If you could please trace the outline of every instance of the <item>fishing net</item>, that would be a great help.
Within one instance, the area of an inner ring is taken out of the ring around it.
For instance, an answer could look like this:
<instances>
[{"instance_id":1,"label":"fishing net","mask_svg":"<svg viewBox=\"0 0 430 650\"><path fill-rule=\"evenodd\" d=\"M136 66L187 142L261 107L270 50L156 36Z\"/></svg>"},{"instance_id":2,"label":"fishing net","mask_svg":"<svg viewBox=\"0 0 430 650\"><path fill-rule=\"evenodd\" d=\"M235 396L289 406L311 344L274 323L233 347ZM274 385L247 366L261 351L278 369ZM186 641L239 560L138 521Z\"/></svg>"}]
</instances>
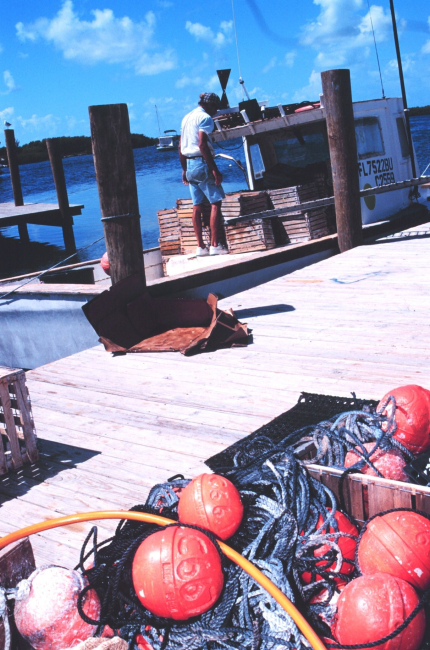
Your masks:
<instances>
[{"instance_id":1,"label":"fishing net","mask_svg":"<svg viewBox=\"0 0 430 650\"><path fill-rule=\"evenodd\" d=\"M393 438L396 428L394 419L384 416L383 412L391 398L376 412L374 403L358 402L354 396L352 402L356 408L330 417L316 425L309 423L297 429L284 427L284 434L273 441L262 428L251 444L234 445L229 455L207 461L218 473L227 477L238 488L244 507L244 516L240 528L227 543L253 563L299 608L315 630L323 637L331 637L330 627L336 611L335 601L341 587L358 575L353 560L342 556L342 538L358 539L356 535L339 529L335 496L326 486L312 477L306 469L306 462L296 458L301 446L312 443L315 449L314 462L343 467L347 450L355 446L362 454L352 469L356 471L366 464L373 468L371 456L375 448L397 448L408 457L408 452ZM233 650L304 650L310 646L290 617L271 596L241 569L223 557L224 587L217 604L206 613L184 622L158 618L143 606L136 595L132 581L132 562L139 544L160 527L151 524L122 520L113 538L97 543L97 529L93 528L82 548L79 567L90 583L80 596L80 614L87 622L97 624L99 635L107 625L130 644L130 650L144 649ZM176 475L165 483L153 487L145 504L136 506L132 510L161 515L177 521L179 496L190 480ZM86 591L95 588L102 601L99 621L88 619L81 609ZM370 454L364 445L370 441L374 443ZM275 430L282 430L282 421L278 417ZM206 531L202 531L215 543L215 538Z\"/></svg>"},{"instance_id":2,"label":"fishing net","mask_svg":"<svg viewBox=\"0 0 430 650\"><path fill-rule=\"evenodd\" d=\"M293 455L293 451L286 449L261 462L256 461L245 468L238 468L229 478L239 490L244 506L244 518L241 526L229 544L256 565L288 597L302 606L307 616L322 633L329 634L329 628L318 615L327 605L336 588L335 577L348 581L351 576L338 573L343 561L338 542L345 533L339 532L335 516L337 508L333 492L309 475L305 468ZM100 631L107 624L129 642L132 649L137 648L136 638L143 640L155 650L187 648L266 649L282 648L304 650L308 645L293 621L270 595L234 564L223 559L225 582L223 592L216 606L204 614L184 622L158 618L142 606L134 591L131 575L131 566L135 552L142 541L159 528L151 524L127 521L120 523L114 537L98 544L96 528L92 529L82 549L80 567L88 578L89 587L81 593L81 602L88 589L95 588L100 595L102 607L98 623ZM178 493L190 482L182 477L174 477L170 482L153 487L144 505L136 506L133 510L161 515L177 520ZM316 561L321 581L307 586L300 577L304 571L316 573ZM327 588L327 603L311 604L312 595ZM324 544L328 551L315 559L314 550ZM81 606L81 614L86 621L93 622L83 612Z\"/></svg>"}]
</instances>

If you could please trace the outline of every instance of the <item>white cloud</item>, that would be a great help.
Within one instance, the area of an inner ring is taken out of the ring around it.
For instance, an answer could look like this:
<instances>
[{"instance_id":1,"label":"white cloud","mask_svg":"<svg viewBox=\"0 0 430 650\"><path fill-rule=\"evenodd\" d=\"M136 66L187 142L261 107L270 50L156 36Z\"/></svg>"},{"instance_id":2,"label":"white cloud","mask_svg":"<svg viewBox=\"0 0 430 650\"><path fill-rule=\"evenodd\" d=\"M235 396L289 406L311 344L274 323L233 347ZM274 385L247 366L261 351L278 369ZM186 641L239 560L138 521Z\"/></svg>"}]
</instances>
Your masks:
<instances>
[{"instance_id":1,"label":"white cloud","mask_svg":"<svg viewBox=\"0 0 430 650\"><path fill-rule=\"evenodd\" d=\"M56 117L51 114L44 116L38 116L34 114L29 118L24 118L19 115L16 119L24 130L31 132L43 131L46 137L56 132L58 127L61 122L60 118Z\"/></svg>"},{"instance_id":2,"label":"white cloud","mask_svg":"<svg viewBox=\"0 0 430 650\"><path fill-rule=\"evenodd\" d=\"M292 68L294 65L295 60L297 55L297 52L295 51L291 51L285 54L285 65L288 67Z\"/></svg>"},{"instance_id":3,"label":"white cloud","mask_svg":"<svg viewBox=\"0 0 430 650\"><path fill-rule=\"evenodd\" d=\"M155 14L150 10L141 22L133 22L127 15L118 19L110 9L92 10L93 17L91 21L81 20L74 8L72 0L65 0L57 15L53 19L41 18L30 24L17 23L16 28L19 39L24 42L29 41L34 42L41 39L53 44L61 52L65 58L85 64L94 64L100 62L115 64L121 63L132 66L137 74L150 75L171 69L176 66L176 58L172 49L157 51L154 37L156 22Z\"/></svg>"},{"instance_id":4,"label":"white cloud","mask_svg":"<svg viewBox=\"0 0 430 650\"><path fill-rule=\"evenodd\" d=\"M373 44L373 38L370 15L374 26L376 40L380 42L386 39L391 29L391 18L388 10L384 10L382 6L374 5L363 15L363 10L368 7L363 0L314 0L314 4L319 5L321 9L316 20L304 26L301 37L301 43L319 51L315 62L319 68L338 65L353 64L357 59L358 52L360 61L371 53L369 47Z\"/></svg>"},{"instance_id":5,"label":"white cloud","mask_svg":"<svg viewBox=\"0 0 430 650\"><path fill-rule=\"evenodd\" d=\"M0 94L4 95L8 94L17 89L17 87L13 78L9 70L5 70L3 74L3 78L5 86L6 86L7 90L0 93Z\"/></svg>"},{"instance_id":6,"label":"white cloud","mask_svg":"<svg viewBox=\"0 0 430 650\"><path fill-rule=\"evenodd\" d=\"M293 96L293 101L297 102L306 101L304 100L314 101L319 98L319 95L322 91L321 80L321 76L319 72L313 70L309 78L309 84L301 89L295 92Z\"/></svg>"},{"instance_id":7,"label":"white cloud","mask_svg":"<svg viewBox=\"0 0 430 650\"><path fill-rule=\"evenodd\" d=\"M423 54L424 53L429 53L430 55L430 40L428 40L424 45L422 49ZM430 17L429 15L428 22L430 28Z\"/></svg>"},{"instance_id":8,"label":"white cloud","mask_svg":"<svg viewBox=\"0 0 430 650\"><path fill-rule=\"evenodd\" d=\"M197 41L203 41L215 47L221 47L231 42L231 35L233 27L233 21L223 21L221 22L219 31L215 34L211 28L200 23L192 23L191 21L187 21L185 27L188 32L195 37Z\"/></svg>"},{"instance_id":9,"label":"white cloud","mask_svg":"<svg viewBox=\"0 0 430 650\"><path fill-rule=\"evenodd\" d=\"M194 77L190 77L184 74L181 78L176 81L175 86L177 88L183 88L191 86L196 86L201 85L202 81L201 77L198 76Z\"/></svg>"},{"instance_id":10,"label":"white cloud","mask_svg":"<svg viewBox=\"0 0 430 650\"><path fill-rule=\"evenodd\" d=\"M8 107L0 111L0 119L3 123L4 120L9 121L11 120L14 114L14 108L12 107Z\"/></svg>"},{"instance_id":11,"label":"white cloud","mask_svg":"<svg viewBox=\"0 0 430 650\"><path fill-rule=\"evenodd\" d=\"M262 70L263 73L267 73L268 72L276 66L277 62L277 57L275 56L271 58L271 59Z\"/></svg>"}]
</instances>

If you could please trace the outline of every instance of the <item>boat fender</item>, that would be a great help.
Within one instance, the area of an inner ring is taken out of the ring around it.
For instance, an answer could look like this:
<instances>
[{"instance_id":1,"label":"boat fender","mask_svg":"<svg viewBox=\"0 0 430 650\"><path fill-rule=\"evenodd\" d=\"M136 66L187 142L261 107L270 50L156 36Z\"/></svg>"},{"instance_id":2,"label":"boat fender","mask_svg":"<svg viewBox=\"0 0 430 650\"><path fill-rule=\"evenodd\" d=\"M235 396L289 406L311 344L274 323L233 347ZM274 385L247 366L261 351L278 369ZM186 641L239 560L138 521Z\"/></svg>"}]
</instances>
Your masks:
<instances>
[{"instance_id":1,"label":"boat fender","mask_svg":"<svg viewBox=\"0 0 430 650\"><path fill-rule=\"evenodd\" d=\"M132 563L132 578L135 591L143 606L157 616L177 620L185 620L204 613L214 605L221 593L224 581L220 555L213 542L201 531L175 525L152 534L141 543L137 550Z\"/></svg>"},{"instance_id":2,"label":"boat fender","mask_svg":"<svg viewBox=\"0 0 430 650\"><path fill-rule=\"evenodd\" d=\"M384 406L390 396L393 396L395 400L395 420L397 427L393 437L403 444L410 451L416 455L430 449L430 391L418 385L407 385L394 389L385 395L378 405L377 409L378 413ZM393 402L389 401L382 412L385 415L391 418L394 406ZM387 428L387 422L384 427Z\"/></svg>"},{"instance_id":3,"label":"boat fender","mask_svg":"<svg viewBox=\"0 0 430 650\"><path fill-rule=\"evenodd\" d=\"M62 650L76 645L86 640L95 634L97 627L86 622L80 616L77 603L80 592L88 585L86 578L79 572L56 566L51 566L34 571L28 579L20 582L17 587L14 614L15 622L18 630L22 637L28 641L35 650ZM91 589L85 595L83 601L83 610L86 615L93 620L98 620L100 613L100 602L96 592Z\"/></svg>"},{"instance_id":4,"label":"boat fender","mask_svg":"<svg viewBox=\"0 0 430 650\"><path fill-rule=\"evenodd\" d=\"M332 538L328 537L330 541L335 541L341 550L343 560L339 573L345 575L349 575L354 571L355 567L353 563L355 556L356 546L359 533L358 530L350 520L341 511L336 511L334 516L338 525L338 531L335 531L333 527L329 528L328 533L346 533L355 537L355 539L343 536L338 537L334 534ZM324 556L330 548L327 544L323 544L314 550L314 557ZM327 562L323 560L315 565L320 566L328 571L334 571L336 567L336 561L331 566L327 567ZM311 572L303 572L302 579L305 584L309 584L312 580L312 576ZM323 525L324 521L320 514L317 525L317 530ZM343 578L340 576L334 578L337 585L344 583ZM316 580L320 582L324 578L317 573ZM325 528L323 529L320 534L326 534ZM349 560L350 562L344 561Z\"/></svg>"},{"instance_id":5,"label":"boat fender","mask_svg":"<svg viewBox=\"0 0 430 650\"><path fill-rule=\"evenodd\" d=\"M301 107L295 110L294 112L297 113L303 112L315 109L316 108L320 108L320 103L317 103L313 105L309 105Z\"/></svg>"},{"instance_id":6,"label":"boat fender","mask_svg":"<svg viewBox=\"0 0 430 650\"><path fill-rule=\"evenodd\" d=\"M419 603L418 595L410 584L399 578L383 573L377 573L373 575L366 575L352 580L343 590L338 601L338 609L332 629L332 633L341 646L372 643L394 632L404 621ZM376 646L378 650L418 650L424 637L426 624L424 612L422 608L405 629L391 640Z\"/></svg>"},{"instance_id":7,"label":"boat fender","mask_svg":"<svg viewBox=\"0 0 430 650\"><path fill-rule=\"evenodd\" d=\"M372 518L367 523L358 544L357 555L358 566L362 574L373 574L379 572L384 572L405 580L420 590L427 590L430 586L430 520L417 512L410 510L396 510Z\"/></svg>"},{"instance_id":8,"label":"boat fender","mask_svg":"<svg viewBox=\"0 0 430 650\"><path fill-rule=\"evenodd\" d=\"M406 462L401 452L397 449L384 450L378 447L370 456L369 459L374 466L380 473L385 478L398 481L409 482L409 479L404 469ZM362 459L361 449L358 447L347 452L344 467L348 468L354 465ZM366 463L359 471L364 474L373 476L377 476L375 470ZM368 454L375 446L375 442L369 442L363 444Z\"/></svg>"},{"instance_id":9,"label":"boat fender","mask_svg":"<svg viewBox=\"0 0 430 650\"><path fill-rule=\"evenodd\" d=\"M201 474L195 478L185 487L180 496L178 507L178 518L183 523L199 526L210 531L222 540L226 540L236 532L240 525L243 517L243 506L239 492L232 482L225 478L215 474Z\"/></svg>"},{"instance_id":10,"label":"boat fender","mask_svg":"<svg viewBox=\"0 0 430 650\"><path fill-rule=\"evenodd\" d=\"M105 252L102 257L100 263L101 266L105 273L110 276L110 266L107 252Z\"/></svg>"}]
</instances>

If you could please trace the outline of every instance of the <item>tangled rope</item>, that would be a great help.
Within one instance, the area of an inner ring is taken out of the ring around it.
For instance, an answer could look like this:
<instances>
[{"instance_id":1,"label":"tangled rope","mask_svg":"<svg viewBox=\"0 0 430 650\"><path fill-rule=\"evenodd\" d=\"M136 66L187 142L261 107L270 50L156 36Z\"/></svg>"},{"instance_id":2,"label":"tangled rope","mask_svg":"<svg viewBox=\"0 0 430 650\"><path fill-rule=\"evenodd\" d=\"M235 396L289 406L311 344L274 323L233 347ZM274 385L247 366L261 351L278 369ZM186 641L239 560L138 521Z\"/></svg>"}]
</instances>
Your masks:
<instances>
[{"instance_id":1,"label":"tangled rope","mask_svg":"<svg viewBox=\"0 0 430 650\"><path fill-rule=\"evenodd\" d=\"M378 450L388 451L396 449L407 462L414 458L412 453L394 437L397 429L395 418L396 403L394 396L388 396L377 410L367 406L360 410L348 411L340 414L329 420L321 422L317 426L306 427L298 432L302 434L298 442L292 443L298 456L311 443L315 445L316 452L310 460L303 460L305 464L316 464L345 469L346 454L353 448L355 454L359 457L358 461L349 467L347 471L358 471L367 465L378 477L383 476L371 460ZM374 443L370 450L365 447L365 443ZM388 405L391 405L390 415L386 415Z\"/></svg>"},{"instance_id":2,"label":"tangled rope","mask_svg":"<svg viewBox=\"0 0 430 650\"><path fill-rule=\"evenodd\" d=\"M155 650L187 648L210 650L221 648L229 650L275 650L279 648L305 650L307 643L290 617L265 591L236 566L224 560L225 585L222 595L215 607L202 615L184 622L161 619L144 608L135 594L131 578L131 566L135 552L144 539L157 530L157 526L133 522L121 522L112 538L98 545L96 527L91 531L82 548L79 566L88 578L89 585L81 594L79 604L81 616L89 623L97 623L100 631L107 624L130 643L130 648L134 650L138 634ZM328 488L310 476L291 450L287 449L261 461L256 461L246 468L238 468L229 477L240 492L245 512L242 524L235 536L229 540L230 545L261 569L293 602L298 600L315 626L325 633L329 630L318 615L329 603L310 604L312 596L326 587L331 595L337 587L334 578L341 575L347 582L351 577L339 573L343 560L338 541L345 533L339 532L335 517L337 505L334 495ZM178 493L190 482L181 476L153 488L144 506L136 506L134 510L165 515L177 521ZM85 593L95 587L101 599L101 618L95 622L84 615L82 605ZM306 571L315 574L316 569L321 579L317 584L305 585L300 576ZM323 545L328 548L326 554L315 557L314 551ZM92 568L85 568L90 556L92 560ZM214 541L210 533L202 531Z\"/></svg>"}]
</instances>

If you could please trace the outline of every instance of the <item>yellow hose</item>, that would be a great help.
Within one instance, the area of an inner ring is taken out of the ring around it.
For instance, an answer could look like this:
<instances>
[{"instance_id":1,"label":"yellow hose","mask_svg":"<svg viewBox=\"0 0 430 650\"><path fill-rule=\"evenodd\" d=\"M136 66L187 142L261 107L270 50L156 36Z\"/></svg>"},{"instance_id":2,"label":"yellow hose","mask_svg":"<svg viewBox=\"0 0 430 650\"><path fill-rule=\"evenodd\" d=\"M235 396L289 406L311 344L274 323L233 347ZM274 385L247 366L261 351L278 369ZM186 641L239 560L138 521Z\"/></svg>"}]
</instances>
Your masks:
<instances>
[{"instance_id":1,"label":"yellow hose","mask_svg":"<svg viewBox=\"0 0 430 650\"><path fill-rule=\"evenodd\" d=\"M139 521L163 526L179 522L156 515L133 511L98 511L65 516L34 524L11 533L0 539L0 550L12 543L25 537L51 529L86 521L109 519L123 519ZM326 650L325 646L310 625L293 604L259 569L233 549L218 539L219 545L225 555L245 571L259 584L265 589L291 617L299 629L315 650Z\"/></svg>"}]
</instances>

